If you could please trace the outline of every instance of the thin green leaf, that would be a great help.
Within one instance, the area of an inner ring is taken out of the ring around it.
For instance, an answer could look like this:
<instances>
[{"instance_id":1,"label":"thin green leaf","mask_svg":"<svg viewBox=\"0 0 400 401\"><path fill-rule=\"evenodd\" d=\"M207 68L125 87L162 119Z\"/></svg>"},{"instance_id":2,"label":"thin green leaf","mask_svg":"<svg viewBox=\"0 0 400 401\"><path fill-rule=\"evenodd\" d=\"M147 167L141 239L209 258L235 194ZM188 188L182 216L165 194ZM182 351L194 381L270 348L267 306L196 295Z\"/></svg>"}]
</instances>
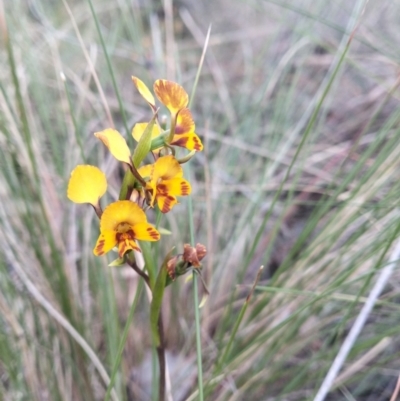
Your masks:
<instances>
[{"instance_id":1,"label":"thin green leaf","mask_svg":"<svg viewBox=\"0 0 400 401\"><path fill-rule=\"evenodd\" d=\"M153 297L150 308L150 318L151 330L155 346L158 347L160 344L160 339L159 334L158 323L162 302L166 282L167 272L167 263L171 256L172 249L165 258L158 275L153 291Z\"/></svg>"}]
</instances>

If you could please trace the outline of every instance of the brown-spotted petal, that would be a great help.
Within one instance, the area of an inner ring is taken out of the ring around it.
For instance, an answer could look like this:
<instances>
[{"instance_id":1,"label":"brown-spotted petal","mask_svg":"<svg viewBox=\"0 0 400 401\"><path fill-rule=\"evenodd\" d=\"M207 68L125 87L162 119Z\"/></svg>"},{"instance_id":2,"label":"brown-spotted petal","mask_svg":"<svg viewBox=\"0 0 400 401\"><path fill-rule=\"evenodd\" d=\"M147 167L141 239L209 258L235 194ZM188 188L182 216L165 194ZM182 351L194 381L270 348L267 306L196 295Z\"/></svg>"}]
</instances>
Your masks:
<instances>
[{"instance_id":1,"label":"brown-spotted petal","mask_svg":"<svg viewBox=\"0 0 400 401\"><path fill-rule=\"evenodd\" d=\"M195 124L191 113L189 109L187 108L183 108L185 109L180 110L177 117L176 122L175 130L175 134L180 134L191 133L195 132Z\"/></svg>"},{"instance_id":2,"label":"brown-spotted petal","mask_svg":"<svg viewBox=\"0 0 400 401\"><path fill-rule=\"evenodd\" d=\"M176 83L171 81L165 80L157 80L154 85L154 91L158 99L166 106L173 116L176 116L180 110L187 107L189 99L187 94L183 87Z\"/></svg>"},{"instance_id":3,"label":"brown-spotted petal","mask_svg":"<svg viewBox=\"0 0 400 401\"><path fill-rule=\"evenodd\" d=\"M193 133L188 133L180 135L174 135L172 142L171 140L171 145L173 145L185 148L189 150L201 151L203 150L203 146L202 142L198 136L195 133L191 132Z\"/></svg>"}]
</instances>

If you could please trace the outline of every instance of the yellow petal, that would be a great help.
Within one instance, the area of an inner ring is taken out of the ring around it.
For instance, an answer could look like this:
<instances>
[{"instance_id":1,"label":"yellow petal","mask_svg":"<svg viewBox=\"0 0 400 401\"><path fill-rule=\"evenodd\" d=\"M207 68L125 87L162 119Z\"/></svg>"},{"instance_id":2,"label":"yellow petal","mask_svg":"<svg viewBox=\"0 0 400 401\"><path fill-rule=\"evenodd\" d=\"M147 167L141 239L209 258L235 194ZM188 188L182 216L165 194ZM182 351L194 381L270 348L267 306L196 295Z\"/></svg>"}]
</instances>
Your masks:
<instances>
[{"instance_id":1,"label":"yellow petal","mask_svg":"<svg viewBox=\"0 0 400 401\"><path fill-rule=\"evenodd\" d=\"M175 197L171 195L165 196L159 195L161 196L157 196L157 203L159 208L162 213L166 213L170 211L174 205L178 203L176 197Z\"/></svg>"},{"instance_id":2,"label":"yellow petal","mask_svg":"<svg viewBox=\"0 0 400 401\"><path fill-rule=\"evenodd\" d=\"M175 134L180 134L193 133L195 130L195 124L191 113L189 109L188 108L184 108L179 112L177 117L175 130Z\"/></svg>"},{"instance_id":3,"label":"yellow petal","mask_svg":"<svg viewBox=\"0 0 400 401\"><path fill-rule=\"evenodd\" d=\"M157 80L154 85L154 91L159 100L168 108L172 115L176 116L179 111L184 108L188 105L188 95L182 86L174 82L166 80Z\"/></svg>"},{"instance_id":4,"label":"yellow petal","mask_svg":"<svg viewBox=\"0 0 400 401\"><path fill-rule=\"evenodd\" d=\"M171 145L173 145L183 147L189 150L194 150L199 151L203 150L203 145L200 139L196 134L192 132L193 133L189 133L181 135L174 135Z\"/></svg>"},{"instance_id":5,"label":"yellow petal","mask_svg":"<svg viewBox=\"0 0 400 401\"><path fill-rule=\"evenodd\" d=\"M136 123L132 130L132 135L134 139L138 142L142 136L148 124L149 123ZM160 135L161 131L158 125L154 124L152 132L152 140Z\"/></svg>"},{"instance_id":6,"label":"yellow petal","mask_svg":"<svg viewBox=\"0 0 400 401\"><path fill-rule=\"evenodd\" d=\"M139 168L138 171L140 175L144 178L150 178L150 181L147 182L146 189L152 191L151 194L152 194L150 202L150 206L154 208L154 204L156 193L156 181L152 180L153 173L154 169L154 164L149 164L151 165L146 165Z\"/></svg>"},{"instance_id":7,"label":"yellow petal","mask_svg":"<svg viewBox=\"0 0 400 401\"><path fill-rule=\"evenodd\" d=\"M115 158L120 161L129 164L131 164L130 150L129 149L125 139L123 137L119 132L110 128L105 130L94 134L97 138L101 140Z\"/></svg>"},{"instance_id":8,"label":"yellow petal","mask_svg":"<svg viewBox=\"0 0 400 401\"><path fill-rule=\"evenodd\" d=\"M133 227L134 234L136 239L146 241L157 241L160 239L160 235L158 231L150 224L146 222L141 223L137 224Z\"/></svg>"},{"instance_id":9,"label":"yellow petal","mask_svg":"<svg viewBox=\"0 0 400 401\"><path fill-rule=\"evenodd\" d=\"M149 164L151 165L146 165L139 168L138 171L140 175L144 178L149 177L151 177L154 167L154 164Z\"/></svg>"},{"instance_id":10,"label":"yellow petal","mask_svg":"<svg viewBox=\"0 0 400 401\"><path fill-rule=\"evenodd\" d=\"M101 233L108 231L116 231L118 225L122 223L126 223L133 227L137 224L147 221L146 215L140 207L135 203L131 201L127 200L117 201L107 206L104 211L101 217L100 224L100 229Z\"/></svg>"},{"instance_id":11,"label":"yellow petal","mask_svg":"<svg viewBox=\"0 0 400 401\"><path fill-rule=\"evenodd\" d=\"M152 94L146 85L139 78L132 76L132 80L141 95L147 102L154 111L156 108L155 104L155 100Z\"/></svg>"},{"instance_id":12,"label":"yellow petal","mask_svg":"<svg viewBox=\"0 0 400 401\"><path fill-rule=\"evenodd\" d=\"M174 178L172 179L160 181L162 182L157 185L157 191L162 194L176 196L188 196L191 192L191 188L190 183L186 180L182 178Z\"/></svg>"},{"instance_id":13,"label":"yellow petal","mask_svg":"<svg viewBox=\"0 0 400 401\"><path fill-rule=\"evenodd\" d=\"M70 200L76 203L89 203L95 206L98 205L99 198L106 192L107 187L107 183L105 175L101 170L94 166L88 165L79 165L72 171L68 186L67 195Z\"/></svg>"},{"instance_id":14,"label":"yellow petal","mask_svg":"<svg viewBox=\"0 0 400 401\"><path fill-rule=\"evenodd\" d=\"M169 155L161 157L155 162L154 166L154 170L150 181L155 181L156 183L161 179L166 180L177 177L183 177L183 172L182 168L178 162L173 155Z\"/></svg>"},{"instance_id":15,"label":"yellow petal","mask_svg":"<svg viewBox=\"0 0 400 401\"><path fill-rule=\"evenodd\" d=\"M116 237L116 233L113 231L103 231L100 235L93 251L94 255L99 256L103 255L111 250L117 243Z\"/></svg>"}]
</instances>

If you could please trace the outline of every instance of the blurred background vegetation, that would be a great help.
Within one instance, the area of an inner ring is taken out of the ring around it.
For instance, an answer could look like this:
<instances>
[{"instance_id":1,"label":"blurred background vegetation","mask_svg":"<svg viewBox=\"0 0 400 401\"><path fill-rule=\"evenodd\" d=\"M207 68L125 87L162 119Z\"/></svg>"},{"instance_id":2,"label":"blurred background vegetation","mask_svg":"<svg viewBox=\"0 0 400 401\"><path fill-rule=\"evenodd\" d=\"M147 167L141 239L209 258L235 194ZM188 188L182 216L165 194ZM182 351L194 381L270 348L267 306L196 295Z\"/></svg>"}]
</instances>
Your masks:
<instances>
[{"instance_id":1,"label":"blurred background vegetation","mask_svg":"<svg viewBox=\"0 0 400 401\"><path fill-rule=\"evenodd\" d=\"M212 1L70 0L0 1L1 52L0 97L0 393L3 400L102 400L126 319L138 285L138 277L129 268L109 268L107 258L94 258L92 251L98 232L98 219L89 207L74 205L66 199L66 184L74 165L88 163L100 166L109 179L108 201L116 199L123 171L92 134L113 125L129 139L133 123L149 119L149 109L130 82L133 74L150 85L158 78L173 79L192 91L208 27L212 24L210 41L192 109L205 150L191 161L195 238L209 249L202 272L211 294L201 311L204 389L206 400L312 400L383 269L393 268L388 282L353 344L327 399L377 401L392 399L399 373L400 273L389 261L396 248L400 222L400 147L399 70L400 52L400 1L250 0ZM168 288L163 306L167 336L167 355L172 399L198 400L192 285L181 280ZM155 400L154 379L157 366L149 335L147 298L144 293L139 298L115 386L114 400ZM160 241L160 262L171 246L189 242L188 203L182 198L182 204L164 218L162 225L174 233ZM265 267L237 333L233 329L261 264Z\"/></svg>"}]
</instances>

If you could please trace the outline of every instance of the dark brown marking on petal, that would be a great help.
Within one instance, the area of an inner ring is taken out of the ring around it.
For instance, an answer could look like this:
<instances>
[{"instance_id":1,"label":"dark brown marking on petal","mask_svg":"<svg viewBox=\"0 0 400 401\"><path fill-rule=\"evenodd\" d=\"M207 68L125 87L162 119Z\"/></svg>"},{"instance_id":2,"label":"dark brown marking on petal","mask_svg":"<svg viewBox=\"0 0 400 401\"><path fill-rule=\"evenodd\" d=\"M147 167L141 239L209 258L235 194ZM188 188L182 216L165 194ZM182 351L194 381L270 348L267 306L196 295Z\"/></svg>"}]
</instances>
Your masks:
<instances>
[{"instance_id":1,"label":"dark brown marking on petal","mask_svg":"<svg viewBox=\"0 0 400 401\"><path fill-rule=\"evenodd\" d=\"M175 200L175 198L171 196L167 196L164 203L163 207L161 211L162 213L166 213L170 211L172 206L171 207L171 203Z\"/></svg>"},{"instance_id":2,"label":"dark brown marking on petal","mask_svg":"<svg viewBox=\"0 0 400 401\"><path fill-rule=\"evenodd\" d=\"M186 147L186 145L188 141L188 137L182 137L180 138L179 138L175 140L174 140L172 144L178 146L182 147Z\"/></svg>"},{"instance_id":3,"label":"dark brown marking on petal","mask_svg":"<svg viewBox=\"0 0 400 401\"><path fill-rule=\"evenodd\" d=\"M181 184L181 194L184 196L189 194L190 192L190 188L189 184L185 181L181 181L180 186Z\"/></svg>"},{"instance_id":4,"label":"dark brown marking on petal","mask_svg":"<svg viewBox=\"0 0 400 401\"><path fill-rule=\"evenodd\" d=\"M96 247L96 253L100 256L104 254L104 250L103 250L105 242L105 240L103 239L99 241Z\"/></svg>"},{"instance_id":5,"label":"dark brown marking on petal","mask_svg":"<svg viewBox=\"0 0 400 401\"><path fill-rule=\"evenodd\" d=\"M124 241L122 242L120 242L118 247L119 253L119 257L121 257L122 258L126 251L127 245L126 247L126 242Z\"/></svg>"},{"instance_id":6,"label":"dark brown marking on petal","mask_svg":"<svg viewBox=\"0 0 400 401\"><path fill-rule=\"evenodd\" d=\"M148 226L147 231L152 238L155 239L159 239L159 235L158 231L157 231L151 227L149 227Z\"/></svg>"},{"instance_id":7,"label":"dark brown marking on petal","mask_svg":"<svg viewBox=\"0 0 400 401\"><path fill-rule=\"evenodd\" d=\"M202 149L202 145L198 137L194 136L193 139L194 145L194 149L197 151L201 151Z\"/></svg>"},{"instance_id":8,"label":"dark brown marking on petal","mask_svg":"<svg viewBox=\"0 0 400 401\"><path fill-rule=\"evenodd\" d=\"M178 125L178 123L175 128L175 135L177 135L181 134L185 132L184 126L181 124Z\"/></svg>"},{"instance_id":9,"label":"dark brown marking on petal","mask_svg":"<svg viewBox=\"0 0 400 401\"><path fill-rule=\"evenodd\" d=\"M167 186L165 184L159 183L157 186L157 194L160 195L167 195L168 191Z\"/></svg>"}]
</instances>

